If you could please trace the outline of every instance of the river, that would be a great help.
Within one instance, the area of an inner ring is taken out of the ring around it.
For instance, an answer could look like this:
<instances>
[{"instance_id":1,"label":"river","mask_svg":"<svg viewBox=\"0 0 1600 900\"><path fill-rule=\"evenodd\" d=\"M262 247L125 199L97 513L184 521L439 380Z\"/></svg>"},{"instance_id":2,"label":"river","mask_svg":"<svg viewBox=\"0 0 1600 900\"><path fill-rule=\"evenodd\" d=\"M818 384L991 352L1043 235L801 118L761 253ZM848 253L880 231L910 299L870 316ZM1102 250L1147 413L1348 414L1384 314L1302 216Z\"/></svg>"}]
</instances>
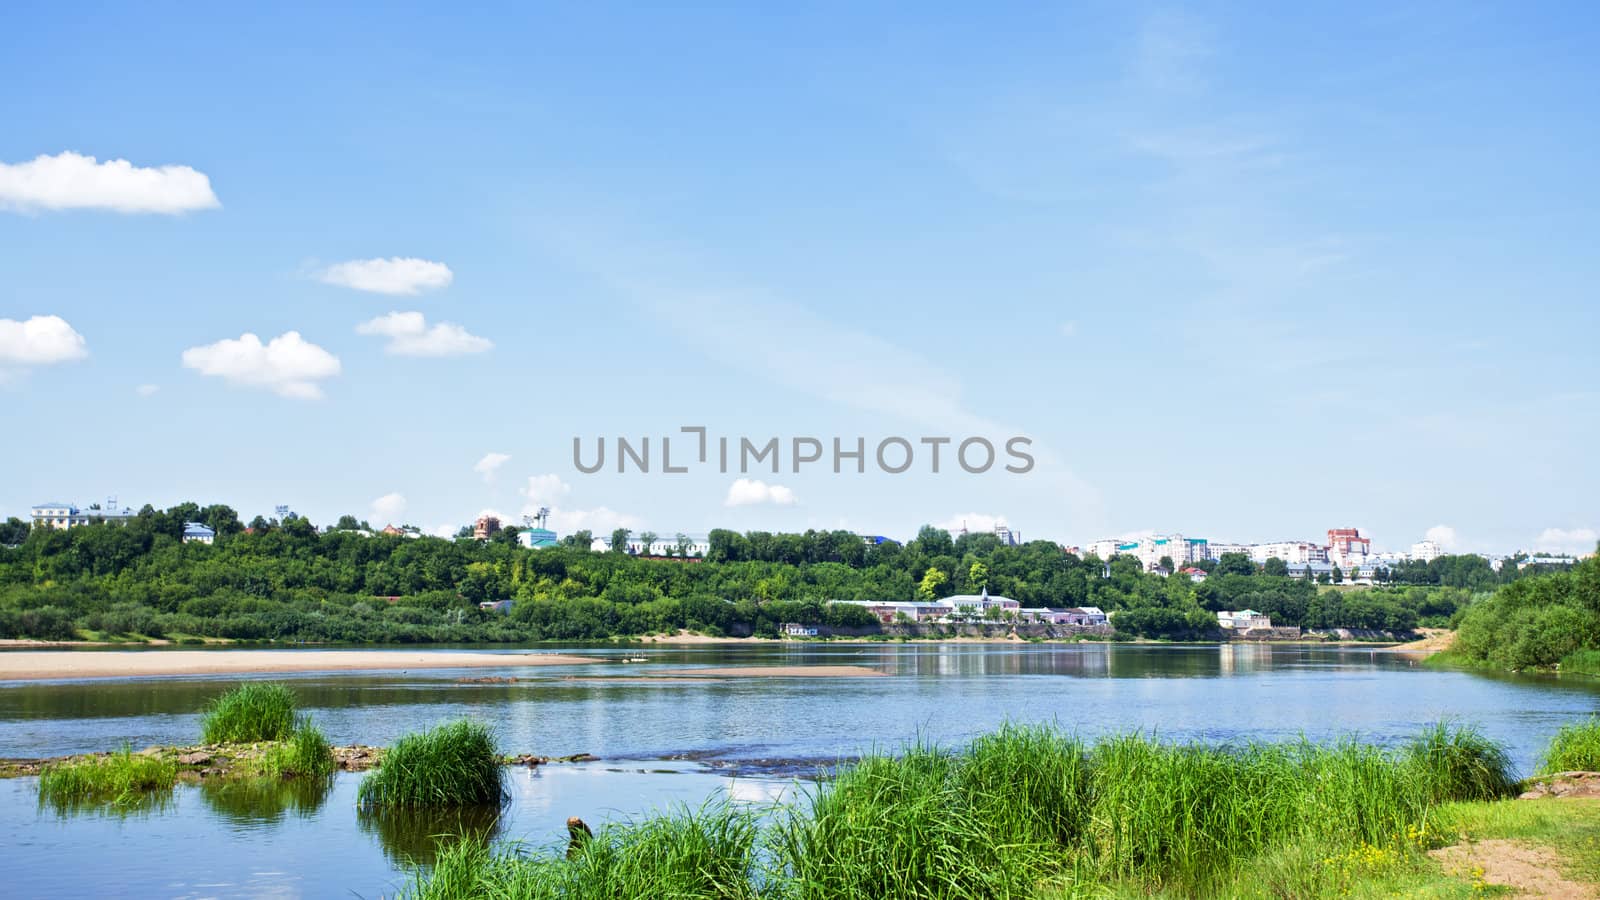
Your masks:
<instances>
[{"instance_id":1,"label":"river","mask_svg":"<svg viewBox=\"0 0 1600 900\"><path fill-rule=\"evenodd\" d=\"M169 804L132 813L63 812L37 804L35 778L0 780L0 841L6 848L9 896L390 896L431 853L431 834L465 827L538 847L560 842L569 814L597 824L680 803L696 805L715 795L757 806L807 788L804 779L843 759L919 739L953 744L1006 722L1050 722L1088 737L1142 728L1166 739L1217 742L1355 736L1381 744L1403 740L1445 716L1474 724L1507 746L1517 767L1526 773L1557 726L1600 710L1600 681L1485 675L1427 669L1400 655L1373 649L1281 645L795 644L562 648L610 660L597 680L592 666L282 676L333 743L386 744L406 732L467 715L492 723L504 751L552 755L595 753L597 762L511 770L511 801L496 822L374 821L354 809L358 774L340 774L327 791L179 785ZM196 741L202 705L233 682L204 676L68 682L0 682L0 757L32 757ZM657 678L688 667L866 665L891 678ZM469 684L457 678L516 677L515 684Z\"/></svg>"}]
</instances>

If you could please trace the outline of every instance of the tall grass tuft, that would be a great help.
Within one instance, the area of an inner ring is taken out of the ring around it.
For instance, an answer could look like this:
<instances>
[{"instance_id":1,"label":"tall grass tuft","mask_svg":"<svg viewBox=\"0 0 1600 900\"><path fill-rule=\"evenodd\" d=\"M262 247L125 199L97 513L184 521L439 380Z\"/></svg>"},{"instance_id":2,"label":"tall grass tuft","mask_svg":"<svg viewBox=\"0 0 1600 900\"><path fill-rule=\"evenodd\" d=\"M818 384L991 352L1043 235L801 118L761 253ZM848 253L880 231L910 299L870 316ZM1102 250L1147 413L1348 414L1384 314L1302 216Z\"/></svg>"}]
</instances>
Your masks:
<instances>
[{"instance_id":1,"label":"tall grass tuft","mask_svg":"<svg viewBox=\"0 0 1600 900\"><path fill-rule=\"evenodd\" d=\"M775 840L778 855L794 882L795 896L804 900L845 897L996 897L1021 892L1033 876L1029 866L1013 867L994 865L995 844L1011 840L1011 835L994 833L967 810L956 777L960 761L946 752L929 746L915 746L900 757L872 756L838 772L834 781L812 793L808 807L793 810L779 825Z\"/></svg>"},{"instance_id":2,"label":"tall grass tuft","mask_svg":"<svg viewBox=\"0 0 1600 900\"><path fill-rule=\"evenodd\" d=\"M1513 776L1509 757L1500 745L1484 736L1474 727L1442 721L1429 727L1406 748L1406 759L1415 777L1429 792L1431 802L1492 800L1514 795L1517 790L1517 779Z\"/></svg>"},{"instance_id":3,"label":"tall grass tuft","mask_svg":"<svg viewBox=\"0 0 1600 900\"><path fill-rule=\"evenodd\" d=\"M147 806L153 796L170 792L176 781L176 765L171 761L135 754L125 745L121 750L104 757L94 757L49 764L42 768L39 778L40 801L63 811L79 807L107 804L120 807Z\"/></svg>"},{"instance_id":4,"label":"tall grass tuft","mask_svg":"<svg viewBox=\"0 0 1600 900\"><path fill-rule=\"evenodd\" d=\"M322 732L308 720L302 720L288 739L267 748L254 763L255 775L278 778L314 778L331 776L336 768L331 748Z\"/></svg>"},{"instance_id":5,"label":"tall grass tuft","mask_svg":"<svg viewBox=\"0 0 1600 900\"><path fill-rule=\"evenodd\" d=\"M1569 771L1600 771L1600 717L1592 717L1586 721L1562 726L1547 747L1540 764L1539 773L1543 775Z\"/></svg>"},{"instance_id":6,"label":"tall grass tuft","mask_svg":"<svg viewBox=\"0 0 1600 900\"><path fill-rule=\"evenodd\" d=\"M386 752L378 769L367 776L360 785L358 797L363 807L416 807L472 805L499 805L504 799L503 771L493 736L485 725L468 720L462 720L404 736Z\"/></svg>"},{"instance_id":7,"label":"tall grass tuft","mask_svg":"<svg viewBox=\"0 0 1600 900\"><path fill-rule=\"evenodd\" d=\"M296 698L292 690L283 684L262 682L247 682L216 698L209 706L202 721L202 741L207 744L276 741L289 738L296 726Z\"/></svg>"},{"instance_id":8,"label":"tall grass tuft","mask_svg":"<svg viewBox=\"0 0 1600 900\"><path fill-rule=\"evenodd\" d=\"M957 790L979 826L991 834L1005 836L995 846L1014 846L1028 853L1077 845L1087 830L1091 819L1091 774L1086 747L1077 739L1065 736L1051 727L1006 725L993 733L976 738L966 748L954 773Z\"/></svg>"}]
</instances>

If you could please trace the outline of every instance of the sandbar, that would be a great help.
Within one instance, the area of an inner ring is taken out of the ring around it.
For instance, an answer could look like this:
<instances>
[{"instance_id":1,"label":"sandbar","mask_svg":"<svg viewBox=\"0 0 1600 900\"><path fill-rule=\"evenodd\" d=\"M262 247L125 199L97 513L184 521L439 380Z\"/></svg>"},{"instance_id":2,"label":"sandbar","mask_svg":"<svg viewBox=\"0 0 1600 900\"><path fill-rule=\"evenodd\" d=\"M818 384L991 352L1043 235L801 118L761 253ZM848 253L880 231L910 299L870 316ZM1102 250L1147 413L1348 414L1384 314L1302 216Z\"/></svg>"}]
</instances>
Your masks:
<instances>
[{"instance_id":1,"label":"sandbar","mask_svg":"<svg viewBox=\"0 0 1600 900\"><path fill-rule=\"evenodd\" d=\"M722 667L672 670L649 674L645 677L860 677L885 676L885 672L863 666L849 665L790 665L778 666Z\"/></svg>"},{"instance_id":2,"label":"sandbar","mask_svg":"<svg viewBox=\"0 0 1600 900\"><path fill-rule=\"evenodd\" d=\"M192 650L115 652L111 651L0 651L0 680L123 678L155 676L367 671L427 669L580 665L604 662L595 658L544 653L490 653L465 651L315 650Z\"/></svg>"}]
</instances>

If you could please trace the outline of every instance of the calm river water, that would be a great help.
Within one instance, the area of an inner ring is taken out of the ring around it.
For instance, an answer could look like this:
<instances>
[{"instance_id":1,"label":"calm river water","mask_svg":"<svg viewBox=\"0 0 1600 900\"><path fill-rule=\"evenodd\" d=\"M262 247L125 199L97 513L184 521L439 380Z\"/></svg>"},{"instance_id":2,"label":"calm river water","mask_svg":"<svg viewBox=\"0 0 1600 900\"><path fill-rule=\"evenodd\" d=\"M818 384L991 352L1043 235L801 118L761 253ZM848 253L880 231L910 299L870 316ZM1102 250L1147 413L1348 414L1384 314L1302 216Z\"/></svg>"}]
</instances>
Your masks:
<instances>
[{"instance_id":1,"label":"calm river water","mask_svg":"<svg viewBox=\"0 0 1600 900\"><path fill-rule=\"evenodd\" d=\"M1600 710L1600 681L1490 676L1424 669L1397 655L1369 649L1250 645L1196 646L928 644L795 644L562 649L615 660L599 673L632 676L690 667L825 664L865 665L890 674L889 678L584 679L595 667L444 670L376 674L278 676L296 686L302 705L334 743L387 744L400 734L464 715L493 723L505 751L558 755L592 752L600 762L512 770L512 800L496 821L377 821L358 815L354 798L360 775L339 775L328 791L180 785L169 804L132 813L64 812L38 806L36 778L0 780L0 844L5 850L7 896L311 897L391 895L431 853L431 834L464 828L538 846L563 841L565 817L577 814L593 824L721 795L739 803L766 804L796 790L796 780L843 758L921 738L950 744L1009 721L1054 723L1087 736L1144 728L1172 740L1326 739L1351 734L1379 743L1403 740L1442 716L1471 722L1507 745L1524 772L1559 724ZM0 757L33 757L196 740L200 707L231 683L213 678L164 678L121 681L0 683ZM515 675L514 685L458 684L461 676Z\"/></svg>"}]
</instances>

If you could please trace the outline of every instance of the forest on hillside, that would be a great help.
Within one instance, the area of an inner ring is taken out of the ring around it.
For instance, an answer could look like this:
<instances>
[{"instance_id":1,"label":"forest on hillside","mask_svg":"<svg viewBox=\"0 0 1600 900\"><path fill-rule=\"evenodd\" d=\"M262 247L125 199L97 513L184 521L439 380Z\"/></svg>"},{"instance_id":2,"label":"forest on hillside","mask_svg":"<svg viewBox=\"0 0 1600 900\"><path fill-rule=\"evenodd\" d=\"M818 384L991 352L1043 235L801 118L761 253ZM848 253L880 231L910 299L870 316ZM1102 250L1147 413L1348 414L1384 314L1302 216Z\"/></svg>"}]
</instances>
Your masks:
<instances>
[{"instance_id":1,"label":"forest on hillside","mask_svg":"<svg viewBox=\"0 0 1600 900\"><path fill-rule=\"evenodd\" d=\"M147 507L125 524L98 523L65 530L35 529L15 519L0 524L0 636L63 640L120 636L326 642L436 642L578 640L677 631L773 635L783 621L858 627L876 623L864 610L828 601L931 599L986 589L1030 606L1097 606L1109 612L1120 634L1139 637L1199 638L1214 634L1216 610L1248 608L1266 612L1276 624L1408 631L1419 625L1447 625L1501 582L1481 557L1444 557L1391 575L1397 583L1363 590L1333 590L1284 575L1282 566L1257 566L1240 553L1202 564L1213 574L1204 581L1146 573L1133 557L1080 558L1045 540L1005 547L993 534L951 534L929 526L907 543L869 544L848 531L812 531L796 534L713 530L705 557L641 558L622 552L591 552L588 533L573 535L556 548L524 549L508 529L485 541L371 534L349 528L319 529L303 517L243 523L228 506L186 503L163 511ZM205 522L218 533L214 545L181 542L184 522ZM481 610L480 601L513 600L510 614Z\"/></svg>"}]
</instances>

